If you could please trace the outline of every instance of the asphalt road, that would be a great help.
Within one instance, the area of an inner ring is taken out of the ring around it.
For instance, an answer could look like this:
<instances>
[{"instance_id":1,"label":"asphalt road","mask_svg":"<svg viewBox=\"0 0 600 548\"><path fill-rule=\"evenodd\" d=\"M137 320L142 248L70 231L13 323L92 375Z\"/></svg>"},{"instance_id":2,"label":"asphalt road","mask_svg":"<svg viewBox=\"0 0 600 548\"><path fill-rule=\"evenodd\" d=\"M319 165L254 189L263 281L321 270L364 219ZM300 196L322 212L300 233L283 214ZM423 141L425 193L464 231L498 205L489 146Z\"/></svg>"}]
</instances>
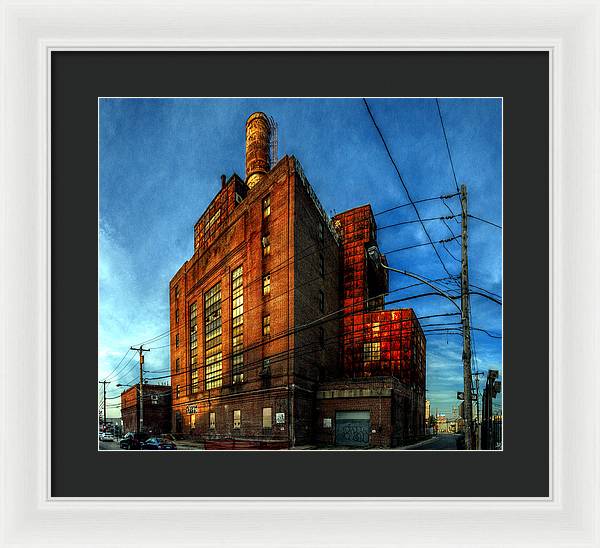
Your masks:
<instances>
[{"instance_id":1,"label":"asphalt road","mask_svg":"<svg viewBox=\"0 0 600 548\"><path fill-rule=\"evenodd\" d=\"M421 444L406 449L409 450L457 450L456 442L459 437L457 434L438 434Z\"/></svg>"},{"instance_id":2,"label":"asphalt road","mask_svg":"<svg viewBox=\"0 0 600 548\"><path fill-rule=\"evenodd\" d=\"M117 441L109 442L103 441L99 441L99 450L121 450ZM178 444L177 447L178 450L193 450L194 448L183 445Z\"/></svg>"}]
</instances>

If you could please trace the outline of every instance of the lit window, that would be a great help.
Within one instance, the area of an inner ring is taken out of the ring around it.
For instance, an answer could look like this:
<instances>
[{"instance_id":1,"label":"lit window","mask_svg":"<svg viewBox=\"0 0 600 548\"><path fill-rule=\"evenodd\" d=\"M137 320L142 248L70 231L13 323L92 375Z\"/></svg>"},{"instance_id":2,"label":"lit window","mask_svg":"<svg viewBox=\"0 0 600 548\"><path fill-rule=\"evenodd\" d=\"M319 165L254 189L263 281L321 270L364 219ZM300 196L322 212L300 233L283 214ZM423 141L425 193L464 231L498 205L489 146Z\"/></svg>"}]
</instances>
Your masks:
<instances>
[{"instance_id":1,"label":"lit window","mask_svg":"<svg viewBox=\"0 0 600 548\"><path fill-rule=\"evenodd\" d=\"M379 333L380 331L380 323L378 322L373 322L372 327L373 334L374 333Z\"/></svg>"},{"instance_id":2,"label":"lit window","mask_svg":"<svg viewBox=\"0 0 600 548\"><path fill-rule=\"evenodd\" d=\"M325 272L324 259L323 255L319 255L319 272L321 277L323 277Z\"/></svg>"},{"instance_id":3,"label":"lit window","mask_svg":"<svg viewBox=\"0 0 600 548\"><path fill-rule=\"evenodd\" d=\"M380 341L374 342L368 342L364 343L363 349L364 361L380 361Z\"/></svg>"},{"instance_id":4,"label":"lit window","mask_svg":"<svg viewBox=\"0 0 600 548\"><path fill-rule=\"evenodd\" d=\"M177 349L179 346L179 333L177 333L175 337L175 345Z\"/></svg>"},{"instance_id":5,"label":"lit window","mask_svg":"<svg viewBox=\"0 0 600 548\"><path fill-rule=\"evenodd\" d=\"M204 230L205 234L208 235L211 229L216 226L220 219L221 212L220 208L219 210L211 216L209 220L206 224Z\"/></svg>"},{"instance_id":6,"label":"lit window","mask_svg":"<svg viewBox=\"0 0 600 548\"><path fill-rule=\"evenodd\" d=\"M243 267L241 266L232 272L232 359L233 383L243 382L243 287Z\"/></svg>"},{"instance_id":7,"label":"lit window","mask_svg":"<svg viewBox=\"0 0 600 548\"><path fill-rule=\"evenodd\" d=\"M199 388L198 379L199 379L198 368L198 361L197 318L197 305L195 301L189 308L189 316L190 320L189 329L189 347L190 359L191 381L191 392L194 393L198 392Z\"/></svg>"},{"instance_id":8,"label":"lit window","mask_svg":"<svg viewBox=\"0 0 600 548\"><path fill-rule=\"evenodd\" d=\"M324 226L322 222L320 222L318 226L318 240L322 242L324 238Z\"/></svg>"},{"instance_id":9,"label":"lit window","mask_svg":"<svg viewBox=\"0 0 600 548\"><path fill-rule=\"evenodd\" d=\"M180 292L179 285L176 285L175 288L175 298L178 298L180 294Z\"/></svg>"},{"instance_id":10,"label":"lit window","mask_svg":"<svg viewBox=\"0 0 600 548\"><path fill-rule=\"evenodd\" d=\"M234 410L233 428L236 429L240 429L241 427L241 410Z\"/></svg>"},{"instance_id":11,"label":"lit window","mask_svg":"<svg viewBox=\"0 0 600 548\"><path fill-rule=\"evenodd\" d=\"M263 218L267 218L270 214L270 202L271 204L270 198L270 194L263 198L262 203Z\"/></svg>"},{"instance_id":12,"label":"lit window","mask_svg":"<svg viewBox=\"0 0 600 548\"><path fill-rule=\"evenodd\" d=\"M204 306L205 312L205 351L206 355L205 360L205 377L206 389L216 388L222 386L222 330L221 307L221 284L219 282L206 293Z\"/></svg>"},{"instance_id":13,"label":"lit window","mask_svg":"<svg viewBox=\"0 0 600 548\"><path fill-rule=\"evenodd\" d=\"M175 312L175 323L178 323L179 321L179 309L176 309Z\"/></svg>"},{"instance_id":14,"label":"lit window","mask_svg":"<svg viewBox=\"0 0 600 548\"><path fill-rule=\"evenodd\" d=\"M197 415L193 414L190 417L190 423L191 429L195 429L196 423L196 416Z\"/></svg>"},{"instance_id":15,"label":"lit window","mask_svg":"<svg viewBox=\"0 0 600 548\"><path fill-rule=\"evenodd\" d=\"M319 310L322 312L324 312L325 306L325 299L324 292L321 290L319 290Z\"/></svg>"},{"instance_id":16,"label":"lit window","mask_svg":"<svg viewBox=\"0 0 600 548\"><path fill-rule=\"evenodd\" d=\"M270 336L270 315L267 315L263 317L263 336Z\"/></svg>"},{"instance_id":17,"label":"lit window","mask_svg":"<svg viewBox=\"0 0 600 548\"><path fill-rule=\"evenodd\" d=\"M268 371L270 368L270 358L265 358L263 361L263 371Z\"/></svg>"},{"instance_id":18,"label":"lit window","mask_svg":"<svg viewBox=\"0 0 600 548\"><path fill-rule=\"evenodd\" d=\"M263 278L263 295L265 296L270 294L271 288L271 279L270 274L266 274Z\"/></svg>"},{"instance_id":19,"label":"lit window","mask_svg":"<svg viewBox=\"0 0 600 548\"><path fill-rule=\"evenodd\" d=\"M180 371L180 358L177 358L175 361L175 367L176 373L179 373Z\"/></svg>"},{"instance_id":20,"label":"lit window","mask_svg":"<svg viewBox=\"0 0 600 548\"><path fill-rule=\"evenodd\" d=\"M262 242L263 256L267 256L270 255L271 246L270 245L270 239L269 234L265 234L262 238Z\"/></svg>"},{"instance_id":21,"label":"lit window","mask_svg":"<svg viewBox=\"0 0 600 548\"><path fill-rule=\"evenodd\" d=\"M216 427L216 413L214 412L210 412L209 415L209 428L214 430Z\"/></svg>"},{"instance_id":22,"label":"lit window","mask_svg":"<svg viewBox=\"0 0 600 548\"><path fill-rule=\"evenodd\" d=\"M269 430L272 426L272 408L268 407L269 408L263 408L262 411L262 424L263 428L268 428Z\"/></svg>"},{"instance_id":23,"label":"lit window","mask_svg":"<svg viewBox=\"0 0 600 548\"><path fill-rule=\"evenodd\" d=\"M177 385L176 388L176 398L180 398L180 385Z\"/></svg>"}]
</instances>

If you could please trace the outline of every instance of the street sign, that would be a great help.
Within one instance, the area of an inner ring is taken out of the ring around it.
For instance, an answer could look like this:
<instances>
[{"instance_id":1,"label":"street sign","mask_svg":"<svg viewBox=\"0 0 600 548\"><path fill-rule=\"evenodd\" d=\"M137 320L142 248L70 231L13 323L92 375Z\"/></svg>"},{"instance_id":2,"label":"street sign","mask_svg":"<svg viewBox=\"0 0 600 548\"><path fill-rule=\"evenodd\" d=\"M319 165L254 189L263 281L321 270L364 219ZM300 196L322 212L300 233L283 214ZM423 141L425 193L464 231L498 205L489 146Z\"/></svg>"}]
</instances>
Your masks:
<instances>
[{"instance_id":1,"label":"street sign","mask_svg":"<svg viewBox=\"0 0 600 548\"><path fill-rule=\"evenodd\" d=\"M188 414L194 414L198 412L198 406L194 404L195 405L188 405L186 408L187 415Z\"/></svg>"},{"instance_id":2,"label":"street sign","mask_svg":"<svg viewBox=\"0 0 600 548\"><path fill-rule=\"evenodd\" d=\"M463 391L459 391L458 393L457 391L457 399L462 400L464 400L464 393Z\"/></svg>"}]
</instances>

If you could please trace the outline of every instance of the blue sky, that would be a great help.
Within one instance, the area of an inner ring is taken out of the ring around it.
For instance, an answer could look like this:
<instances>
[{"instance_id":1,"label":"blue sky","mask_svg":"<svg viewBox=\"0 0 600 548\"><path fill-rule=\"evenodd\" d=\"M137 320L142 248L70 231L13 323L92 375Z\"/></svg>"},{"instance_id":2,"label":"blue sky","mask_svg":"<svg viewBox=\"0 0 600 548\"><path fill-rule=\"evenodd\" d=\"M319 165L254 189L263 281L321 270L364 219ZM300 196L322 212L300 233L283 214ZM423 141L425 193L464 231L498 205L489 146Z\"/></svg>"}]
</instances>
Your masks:
<instances>
[{"instance_id":1,"label":"blue sky","mask_svg":"<svg viewBox=\"0 0 600 548\"><path fill-rule=\"evenodd\" d=\"M325 210L331 214L370 202L375 213L407 202L407 197L361 99L104 99L100 99L100 223L99 380L108 378L108 416L119 416L117 383L136 383L137 359L128 347L169 331L168 282L193 251L193 226L219 189L221 173L244 175L245 120L252 112L263 111L276 119L279 129L279 157L291 153L299 159ZM468 186L470 213L502 225L502 108L501 99L439 99L458 182ZM367 99L413 200L454 193L455 187L435 99ZM462 384L462 338L458 335L427 335L427 395L433 412L450 413ZM502 234L499 228L469 219L469 262L471 283L502 295ZM388 255L389 265L435 279L447 276L430 245ZM378 231L380 248L383 252L428 241L421 226L416 223ZM475 369L502 369L502 340L478 331L474 332ZM471 299L473 325L496 335L502 335L501 306L474 294ZM404 302L391 307L412 307L418 316L457 311L441 297L433 296ZM146 370L165 373L169 366L168 338L164 336L150 343L151 352L146 355ZM459 272L460 248L456 241L437 248L444 263L452 275ZM376 216L379 227L416 218L411 207ZM451 215L442 200L417 204L423 218ZM450 237L450 231L440 220L425 223L434 241ZM390 290L409 285L412 281L399 274L390 273ZM394 292L388 299L406 297L423 292L420 287ZM458 321L453 317L424 320L421 324ZM461 211L457 197L446 202L455 213ZM461 232L458 222L448 219L447 224L455 234Z\"/></svg>"}]
</instances>

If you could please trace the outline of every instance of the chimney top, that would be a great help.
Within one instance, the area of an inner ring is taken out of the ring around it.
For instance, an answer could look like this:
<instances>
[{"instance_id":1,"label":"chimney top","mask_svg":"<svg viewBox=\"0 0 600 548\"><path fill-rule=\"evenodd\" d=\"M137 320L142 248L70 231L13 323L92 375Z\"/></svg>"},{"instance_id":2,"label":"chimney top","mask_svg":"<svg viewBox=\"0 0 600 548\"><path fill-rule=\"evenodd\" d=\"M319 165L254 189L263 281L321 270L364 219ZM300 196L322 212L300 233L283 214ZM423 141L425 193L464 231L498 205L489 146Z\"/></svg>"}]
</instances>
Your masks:
<instances>
[{"instance_id":1,"label":"chimney top","mask_svg":"<svg viewBox=\"0 0 600 548\"><path fill-rule=\"evenodd\" d=\"M227 183L226 182L226 176L227 175L223 174L221 176L221 182L222 188L225 188Z\"/></svg>"}]
</instances>

